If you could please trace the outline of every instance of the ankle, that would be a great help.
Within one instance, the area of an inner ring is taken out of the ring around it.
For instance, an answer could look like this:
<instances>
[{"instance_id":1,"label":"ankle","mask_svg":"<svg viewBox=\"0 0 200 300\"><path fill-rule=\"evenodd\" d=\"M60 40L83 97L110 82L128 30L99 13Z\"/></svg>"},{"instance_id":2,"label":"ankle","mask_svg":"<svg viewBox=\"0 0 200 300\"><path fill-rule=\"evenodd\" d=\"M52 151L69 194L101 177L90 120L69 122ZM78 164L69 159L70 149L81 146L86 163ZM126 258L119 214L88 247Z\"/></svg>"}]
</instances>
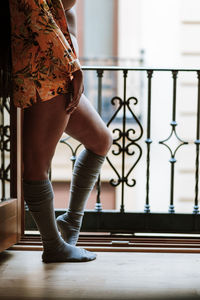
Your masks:
<instances>
[{"instance_id":1,"label":"ankle","mask_svg":"<svg viewBox=\"0 0 200 300\"><path fill-rule=\"evenodd\" d=\"M55 239L51 240L42 240L43 248L44 252L55 252L55 250L57 251L64 246L65 242L62 238L61 236L60 236Z\"/></svg>"},{"instance_id":2,"label":"ankle","mask_svg":"<svg viewBox=\"0 0 200 300\"><path fill-rule=\"evenodd\" d=\"M80 228L80 226L81 226L84 213L71 211L72 210L68 210L67 212L62 215L60 215L57 219L57 220L62 221L74 227Z\"/></svg>"}]
</instances>

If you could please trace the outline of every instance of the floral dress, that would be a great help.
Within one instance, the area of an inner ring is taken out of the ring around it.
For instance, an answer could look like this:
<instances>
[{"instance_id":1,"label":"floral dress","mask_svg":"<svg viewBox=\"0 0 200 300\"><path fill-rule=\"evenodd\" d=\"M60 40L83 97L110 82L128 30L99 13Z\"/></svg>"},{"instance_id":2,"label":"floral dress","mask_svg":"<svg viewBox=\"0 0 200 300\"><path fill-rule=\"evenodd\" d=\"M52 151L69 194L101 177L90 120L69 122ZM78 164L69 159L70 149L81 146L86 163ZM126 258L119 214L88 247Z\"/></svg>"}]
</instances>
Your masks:
<instances>
[{"instance_id":1,"label":"floral dress","mask_svg":"<svg viewBox=\"0 0 200 300\"><path fill-rule=\"evenodd\" d=\"M64 9L61 0L9 0L11 20L11 34L12 64L13 94L14 104L18 107L25 108L30 106L37 102L36 89L42 101L50 100L53 97L60 94L68 93L72 73L81 67L73 46L68 29Z\"/></svg>"}]
</instances>

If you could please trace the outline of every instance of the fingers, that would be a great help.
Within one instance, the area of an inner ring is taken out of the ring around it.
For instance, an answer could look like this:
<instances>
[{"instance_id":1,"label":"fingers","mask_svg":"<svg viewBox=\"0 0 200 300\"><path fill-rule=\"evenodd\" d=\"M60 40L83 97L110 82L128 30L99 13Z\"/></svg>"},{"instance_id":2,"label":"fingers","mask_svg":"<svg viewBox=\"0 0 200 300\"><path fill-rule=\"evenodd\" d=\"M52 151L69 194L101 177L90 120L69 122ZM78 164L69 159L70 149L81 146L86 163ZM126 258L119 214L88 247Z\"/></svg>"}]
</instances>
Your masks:
<instances>
[{"instance_id":1,"label":"fingers","mask_svg":"<svg viewBox=\"0 0 200 300\"><path fill-rule=\"evenodd\" d=\"M79 103L80 99L82 93L81 92L79 97L79 94L76 98L75 100L75 98L72 93L71 93L69 97L70 97L69 104L67 105L66 112L68 113L72 113L77 107Z\"/></svg>"},{"instance_id":2,"label":"fingers","mask_svg":"<svg viewBox=\"0 0 200 300\"><path fill-rule=\"evenodd\" d=\"M67 114L71 114L75 112L74 111L78 108L76 107L77 106L73 107L70 109L66 109Z\"/></svg>"},{"instance_id":3,"label":"fingers","mask_svg":"<svg viewBox=\"0 0 200 300\"><path fill-rule=\"evenodd\" d=\"M66 112L68 113L72 113L76 108L77 107L80 100L80 98L83 92L83 75L81 70L79 70L73 73L73 78L70 85L69 84L70 102L67 108L66 107Z\"/></svg>"},{"instance_id":4,"label":"fingers","mask_svg":"<svg viewBox=\"0 0 200 300\"><path fill-rule=\"evenodd\" d=\"M78 71L73 74L72 86L73 90L73 103L77 103L79 100L82 93L83 87L83 78L82 71Z\"/></svg>"}]
</instances>

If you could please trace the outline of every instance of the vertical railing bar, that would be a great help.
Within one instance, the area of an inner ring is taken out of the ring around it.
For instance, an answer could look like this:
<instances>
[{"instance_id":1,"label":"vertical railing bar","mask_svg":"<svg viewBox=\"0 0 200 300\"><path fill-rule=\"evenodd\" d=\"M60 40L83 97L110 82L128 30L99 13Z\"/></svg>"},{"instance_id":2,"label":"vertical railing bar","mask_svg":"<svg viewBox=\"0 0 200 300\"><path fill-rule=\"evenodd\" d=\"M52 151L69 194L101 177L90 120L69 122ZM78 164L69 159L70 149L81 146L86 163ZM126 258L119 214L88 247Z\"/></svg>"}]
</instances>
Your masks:
<instances>
[{"instance_id":1,"label":"vertical railing bar","mask_svg":"<svg viewBox=\"0 0 200 300\"><path fill-rule=\"evenodd\" d=\"M172 214L173 213L175 213L174 202L174 198L175 178L175 166L176 160L175 155L178 149L183 145L185 145L189 143L183 140L177 135L176 128L177 124L176 119L176 106L177 86L177 82L178 70L171 70L172 74L173 82L173 90L172 109L172 121L170 122L171 128L171 132L168 138L159 142L159 143L164 145L169 149L171 156L170 160L169 161L171 165L170 172L170 201L169 208L168 212ZM171 147L168 146L165 142L169 140L173 135L174 135L181 144L178 145L174 151L172 151Z\"/></svg>"},{"instance_id":2,"label":"vertical railing bar","mask_svg":"<svg viewBox=\"0 0 200 300\"><path fill-rule=\"evenodd\" d=\"M172 158L170 159L171 165L171 172L170 172L171 174L170 179L171 177L170 184L170 203L168 212L171 213L175 213L174 202L174 164L176 161L176 160Z\"/></svg>"},{"instance_id":3,"label":"vertical railing bar","mask_svg":"<svg viewBox=\"0 0 200 300\"><path fill-rule=\"evenodd\" d=\"M102 116L102 81L104 70L99 70L98 68L97 72L98 80L98 96L97 100L98 100L97 106L97 110L100 116Z\"/></svg>"},{"instance_id":4,"label":"vertical railing bar","mask_svg":"<svg viewBox=\"0 0 200 300\"><path fill-rule=\"evenodd\" d=\"M104 70L97 69L98 85L98 95L97 102L98 100L97 106L97 110L100 116L102 116L102 79L104 71ZM97 191L96 201L95 208L96 211L102 211L101 194L101 179L99 174L98 180L96 185Z\"/></svg>"},{"instance_id":5,"label":"vertical railing bar","mask_svg":"<svg viewBox=\"0 0 200 300\"><path fill-rule=\"evenodd\" d=\"M178 71L176 70L172 70L173 84L173 93L172 112L172 120L170 124L172 127L172 131L175 131L175 127L177 126L176 117L176 105L177 83L177 79ZM171 165L170 188L170 203L168 212L171 213L175 213L174 200L174 175L176 159L175 158L173 153L172 156L170 160Z\"/></svg>"},{"instance_id":6,"label":"vertical railing bar","mask_svg":"<svg viewBox=\"0 0 200 300\"><path fill-rule=\"evenodd\" d=\"M145 141L147 145L147 156L146 160L147 164L146 175L146 201L144 209L145 214L146 213L150 213L149 194L149 189L150 171L150 146L152 142L151 137L151 81L153 73L153 70L149 70L147 71L148 83L148 95L147 120L147 137Z\"/></svg>"},{"instance_id":7,"label":"vertical railing bar","mask_svg":"<svg viewBox=\"0 0 200 300\"><path fill-rule=\"evenodd\" d=\"M196 165L195 174L195 201L193 210L193 214L198 214L199 212L198 198L199 188L199 153L200 135L200 71L197 71L198 84L198 88L197 105L197 115L196 134L196 139L194 143L195 143L196 147L196 154L195 167Z\"/></svg>"},{"instance_id":8,"label":"vertical railing bar","mask_svg":"<svg viewBox=\"0 0 200 300\"><path fill-rule=\"evenodd\" d=\"M173 81L173 101L172 116L172 121L176 122L176 101L177 85L177 78L178 72L179 71L176 70L172 71Z\"/></svg>"},{"instance_id":9,"label":"vertical railing bar","mask_svg":"<svg viewBox=\"0 0 200 300\"><path fill-rule=\"evenodd\" d=\"M124 85L123 98L123 112L122 129L122 180L121 197L121 203L120 212L122 212L123 213L125 209L124 202L124 187L126 179L125 176L125 147L126 139L125 141L126 135L126 87L128 70L123 70Z\"/></svg>"}]
</instances>

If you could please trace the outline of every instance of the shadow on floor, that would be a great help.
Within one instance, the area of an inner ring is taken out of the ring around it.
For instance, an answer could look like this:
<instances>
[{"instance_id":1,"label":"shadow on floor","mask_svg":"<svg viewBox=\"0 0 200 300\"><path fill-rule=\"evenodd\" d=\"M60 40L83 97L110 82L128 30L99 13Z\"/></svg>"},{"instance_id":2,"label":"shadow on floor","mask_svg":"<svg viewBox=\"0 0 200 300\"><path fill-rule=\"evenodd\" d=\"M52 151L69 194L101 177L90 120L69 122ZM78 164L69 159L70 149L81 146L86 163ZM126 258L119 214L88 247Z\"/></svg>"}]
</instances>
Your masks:
<instances>
[{"instance_id":1,"label":"shadow on floor","mask_svg":"<svg viewBox=\"0 0 200 300\"><path fill-rule=\"evenodd\" d=\"M2 251L4 252L0 252L0 265L1 265L9 260L13 258L13 254L11 252L7 251Z\"/></svg>"}]
</instances>

